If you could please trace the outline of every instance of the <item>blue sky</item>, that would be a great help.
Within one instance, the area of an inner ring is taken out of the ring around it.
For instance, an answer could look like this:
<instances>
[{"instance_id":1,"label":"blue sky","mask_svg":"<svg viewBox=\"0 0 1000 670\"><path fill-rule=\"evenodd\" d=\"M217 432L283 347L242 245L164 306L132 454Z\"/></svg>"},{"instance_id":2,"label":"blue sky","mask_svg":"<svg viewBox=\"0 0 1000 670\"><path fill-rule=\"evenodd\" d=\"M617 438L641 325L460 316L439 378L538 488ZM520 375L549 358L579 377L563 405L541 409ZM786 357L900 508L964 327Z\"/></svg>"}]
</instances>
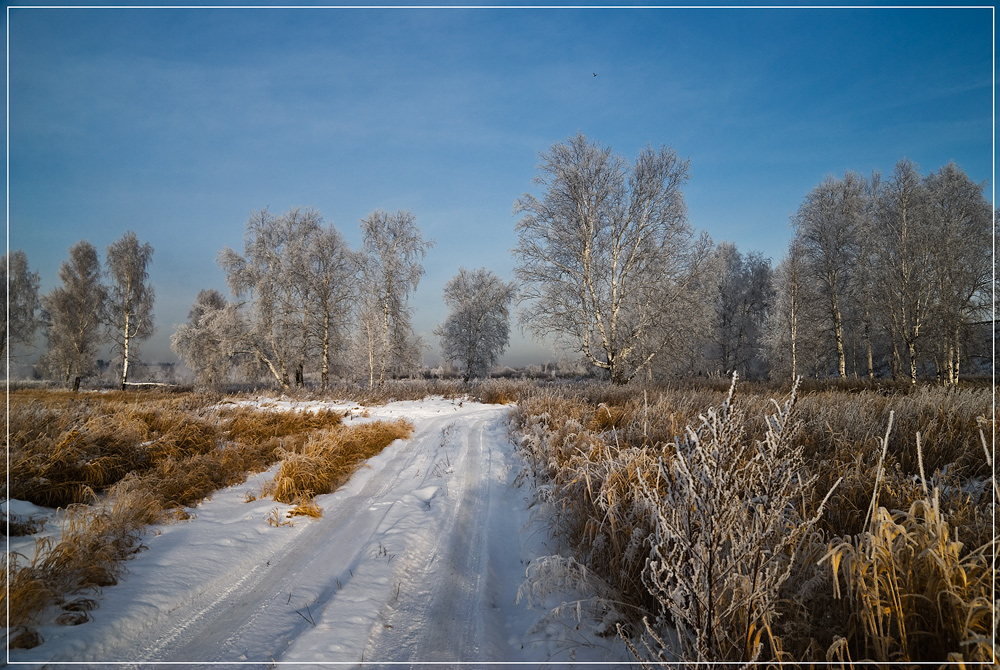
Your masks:
<instances>
[{"instance_id":1,"label":"blue sky","mask_svg":"<svg viewBox=\"0 0 1000 670\"><path fill-rule=\"evenodd\" d=\"M425 237L434 240L414 302L416 327L430 343L429 363L438 355L432 329L446 317L442 287L461 267L485 267L512 278L516 198L533 187L539 153L579 132L632 159L646 144L672 146L692 164L685 192L691 224L714 238L780 261L790 235L789 220L808 191L828 174L890 172L898 159L909 157L927 174L953 159L993 197L993 9L752 9L748 8L568 9L82 9L8 8L8 248L24 250L48 291L70 246L86 238L101 251L130 228L155 248L150 276L156 291L157 334L143 349L147 361L173 360L167 341L202 288L227 289L215 256L227 245L241 251L244 225L252 210L315 207L357 247L359 220L375 209L411 209ZM506 360L512 364L552 359L555 354L518 336Z\"/></svg>"}]
</instances>

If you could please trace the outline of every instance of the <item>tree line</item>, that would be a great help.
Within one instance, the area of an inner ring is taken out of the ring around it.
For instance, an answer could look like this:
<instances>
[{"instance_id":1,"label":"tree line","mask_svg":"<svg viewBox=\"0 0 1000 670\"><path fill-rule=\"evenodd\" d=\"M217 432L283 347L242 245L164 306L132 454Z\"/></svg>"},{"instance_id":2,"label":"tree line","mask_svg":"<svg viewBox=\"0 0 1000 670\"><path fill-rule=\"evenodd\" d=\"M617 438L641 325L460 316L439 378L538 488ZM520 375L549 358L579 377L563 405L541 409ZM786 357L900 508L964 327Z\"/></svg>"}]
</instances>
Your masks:
<instances>
[{"instance_id":1,"label":"tree line","mask_svg":"<svg viewBox=\"0 0 1000 670\"><path fill-rule=\"evenodd\" d=\"M148 279L148 269L154 249L147 243L140 243L135 233L130 230L107 248L103 270L96 248L84 239L69 249L69 259L62 263L59 270L60 285L46 294L39 296L40 276L30 271L25 253L19 250L3 255L0 270L7 276L8 298L6 305L5 331L0 351L6 361L12 344L33 345L37 328L43 328L47 348L38 365L45 375L78 389L82 378L94 372L100 348L109 344L119 364L118 379L122 390L126 386L131 365L137 358L141 343L152 335L154 291Z\"/></svg>"},{"instance_id":2,"label":"tree line","mask_svg":"<svg viewBox=\"0 0 1000 670\"><path fill-rule=\"evenodd\" d=\"M755 251L744 255L730 242L714 243L704 234L698 237L688 221L681 188L689 167L670 147L646 148L633 163L579 134L543 153L536 182L545 188L542 197L526 194L517 202L519 243L514 251L528 304L521 312L522 324L536 335L552 335L617 384L639 375L662 376L739 373L745 377L894 377L916 381L919 376L934 376L955 385L964 366L976 369L992 358L992 264L993 208L983 195L984 185L975 183L954 162L924 176L910 160L899 160L892 175L846 173L843 178L827 177L806 195L791 222L793 234L787 253L776 267Z\"/></svg>"},{"instance_id":3,"label":"tree line","mask_svg":"<svg viewBox=\"0 0 1000 670\"><path fill-rule=\"evenodd\" d=\"M850 171L841 178L828 177L808 193L792 221L794 233L788 252L777 269L774 285L776 297L769 324L767 348L772 366L796 374L903 378L914 382L921 376L935 376L947 384L957 384L962 369L991 359L993 280L992 242L995 229L993 208L983 195L984 185L975 183L953 162L922 177L916 165L904 158L887 178L876 172L867 178Z\"/></svg>"},{"instance_id":4,"label":"tree line","mask_svg":"<svg viewBox=\"0 0 1000 670\"><path fill-rule=\"evenodd\" d=\"M376 210L361 221L362 246L352 251L333 224L325 225L319 212L295 208L279 216L262 209L247 222L243 254L228 248L218 256L234 299L231 303L216 290L201 291L187 323L178 327L171 340L175 352L194 370L200 384L217 384L235 372L252 377L266 376L284 389L303 384L307 372L318 372L322 389L327 388L332 377L363 379L373 388L391 378L412 374L420 367L425 343L413 330L410 300L424 272L422 261L433 243L424 239L411 212ZM508 345L507 313L514 290L485 268L471 272L464 269L445 288L445 299L452 311L438 331L445 359L464 366L466 378L488 372Z\"/></svg>"},{"instance_id":5,"label":"tree line","mask_svg":"<svg viewBox=\"0 0 1000 670\"><path fill-rule=\"evenodd\" d=\"M422 344L412 330L408 300L424 271L420 262L432 243L424 241L411 213L376 211L363 220L364 244L360 251L351 250L336 227L324 224L319 211L295 209L277 216L265 209L253 214L246 224L243 254L226 247L218 257L234 300L230 302L213 288L200 292L187 322L178 328L171 339L173 349L195 372L200 383L215 384L238 368L250 376L266 375L284 389L303 384L307 368L318 370L325 389L332 375L346 375L350 362L363 362L372 386L417 364ZM353 339L348 326L355 326Z\"/></svg>"},{"instance_id":6,"label":"tree line","mask_svg":"<svg viewBox=\"0 0 1000 670\"><path fill-rule=\"evenodd\" d=\"M216 289L200 290L185 322L171 336L171 348L193 372L198 386L216 386L238 379L269 379L284 389L303 385L307 374L316 374L324 390L333 378L364 378L372 388L391 378L414 373L420 366L425 343L412 329L410 299L424 273L422 261L433 242L424 240L412 213L375 211L361 221L362 248L351 250L338 230L313 209L294 208L278 216L265 209L252 213L246 224L242 253L226 247L218 256L232 299ZM59 273L61 286L38 298L39 276L30 270L23 250L2 257L10 294L3 345L32 345L37 328L43 329L48 346L37 367L46 376L79 388L81 378L94 373L100 348L110 343L115 353L123 389L142 342L153 333L153 289L147 278L153 250L130 232L109 247L103 270L94 246L84 240L73 246ZM484 268L470 271L463 268L445 287L444 298L451 312L437 331L445 358L461 369L465 379L487 375L509 344L509 311L515 287Z\"/></svg>"},{"instance_id":7,"label":"tree line","mask_svg":"<svg viewBox=\"0 0 1000 670\"><path fill-rule=\"evenodd\" d=\"M487 376L509 344L511 306L517 303L521 327L539 339L552 338L599 376L621 385L640 375L649 378L740 373L744 378L848 377L937 378L949 384L991 362L994 210L977 185L954 162L924 176L910 160L900 160L892 174L828 176L808 193L791 219L792 237L786 254L775 266L758 252L741 253L732 242L717 243L691 227L683 195L690 165L670 147L647 147L632 161L579 134L542 152L535 182L542 190L516 200L516 282L506 282L487 269L461 270L443 289L449 316L436 330L442 354L466 378ZM315 210L295 208L278 215L262 208L246 222L242 253L226 247L218 256L232 298L213 288L200 291L187 319L171 336L171 348L194 371L198 385L216 385L239 378L268 378L285 390L315 374L325 389L333 377L363 379L372 387L417 370L425 344L413 330L410 300L424 272L422 262L433 243L424 239L411 212L376 210L361 221L362 248L351 250L338 230ZM38 299L38 275L29 271L23 251L3 256L9 291L3 343L30 343L41 325L48 344L39 366L50 376L75 385L93 370L97 348L110 342L117 356L123 388L140 343L153 333L153 290L147 279L153 249L130 232L109 247L103 271L93 245L81 240L60 269L61 286Z\"/></svg>"}]
</instances>

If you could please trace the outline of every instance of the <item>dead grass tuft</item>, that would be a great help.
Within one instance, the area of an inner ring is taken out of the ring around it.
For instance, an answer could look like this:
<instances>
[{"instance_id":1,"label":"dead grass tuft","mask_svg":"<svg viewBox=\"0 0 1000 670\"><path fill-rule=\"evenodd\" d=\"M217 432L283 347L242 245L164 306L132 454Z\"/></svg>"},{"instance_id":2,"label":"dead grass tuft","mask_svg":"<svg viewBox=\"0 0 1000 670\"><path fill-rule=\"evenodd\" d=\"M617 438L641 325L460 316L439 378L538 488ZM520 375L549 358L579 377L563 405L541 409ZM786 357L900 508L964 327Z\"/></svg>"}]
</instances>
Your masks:
<instances>
[{"instance_id":1,"label":"dead grass tuft","mask_svg":"<svg viewBox=\"0 0 1000 670\"><path fill-rule=\"evenodd\" d=\"M343 484L363 461L379 453L395 440L408 438L412 433L413 425L402 419L394 421L377 421L351 426L341 426L318 434L296 451L281 451L282 464L272 483L268 487L268 492L277 501L290 504L332 491Z\"/></svg>"},{"instance_id":2,"label":"dead grass tuft","mask_svg":"<svg viewBox=\"0 0 1000 670\"><path fill-rule=\"evenodd\" d=\"M34 630L22 627L16 627L8 633L7 644L7 649L30 649L38 646L43 643L43 638Z\"/></svg>"},{"instance_id":3,"label":"dead grass tuft","mask_svg":"<svg viewBox=\"0 0 1000 670\"><path fill-rule=\"evenodd\" d=\"M286 526L290 527L294 525L293 522L282 516L280 509L276 507L271 509L266 518L268 525L275 527L279 527Z\"/></svg>"},{"instance_id":4,"label":"dead grass tuft","mask_svg":"<svg viewBox=\"0 0 1000 670\"><path fill-rule=\"evenodd\" d=\"M28 564L26 557L17 553L7 554L7 565L3 575L2 591L0 591L0 606L9 612L9 621L11 626L25 626L34 621L35 616L57 597L59 593L39 568L36 560ZM36 550L43 550L51 544L41 540L36 540Z\"/></svg>"},{"instance_id":5,"label":"dead grass tuft","mask_svg":"<svg viewBox=\"0 0 1000 670\"><path fill-rule=\"evenodd\" d=\"M360 384L345 382L333 385L324 397L348 398L357 403L369 406L381 406L393 401L420 400L433 396L439 396L447 399L462 398L469 391L465 384L457 380L435 380L390 380L380 386L368 388L367 384Z\"/></svg>"},{"instance_id":6,"label":"dead grass tuft","mask_svg":"<svg viewBox=\"0 0 1000 670\"><path fill-rule=\"evenodd\" d=\"M226 428L230 440L241 443L265 442L271 439L278 439L315 431L331 429L341 424L344 413L332 410L324 410L316 412L294 411L259 411L252 408L245 407L228 410L224 416L228 419Z\"/></svg>"},{"instance_id":7,"label":"dead grass tuft","mask_svg":"<svg viewBox=\"0 0 1000 670\"><path fill-rule=\"evenodd\" d=\"M16 537L32 535L42 530L45 525L45 520L5 513L0 520L0 532L8 532L11 537Z\"/></svg>"},{"instance_id":8,"label":"dead grass tuft","mask_svg":"<svg viewBox=\"0 0 1000 670\"><path fill-rule=\"evenodd\" d=\"M72 505L62 513L62 539L55 543L48 539L36 540L35 556L29 564L20 554L10 555L0 607L10 606L10 626L28 626L49 605L59 600L63 594L102 588L116 583L124 561L139 549L139 541L145 526L160 519L162 510L152 494L140 488L138 478L131 474L114 486L106 502L100 506Z\"/></svg>"},{"instance_id":9,"label":"dead grass tuft","mask_svg":"<svg viewBox=\"0 0 1000 670\"><path fill-rule=\"evenodd\" d=\"M490 379L476 384L472 388L472 395L477 398L480 402L488 404L498 404L505 405L515 403L535 393L536 388L532 383L502 379Z\"/></svg>"},{"instance_id":10,"label":"dead grass tuft","mask_svg":"<svg viewBox=\"0 0 1000 670\"><path fill-rule=\"evenodd\" d=\"M300 497L296 503L296 506L288 512L288 517L303 516L311 518L320 518L322 515L322 511L311 497L302 498Z\"/></svg>"}]
</instances>

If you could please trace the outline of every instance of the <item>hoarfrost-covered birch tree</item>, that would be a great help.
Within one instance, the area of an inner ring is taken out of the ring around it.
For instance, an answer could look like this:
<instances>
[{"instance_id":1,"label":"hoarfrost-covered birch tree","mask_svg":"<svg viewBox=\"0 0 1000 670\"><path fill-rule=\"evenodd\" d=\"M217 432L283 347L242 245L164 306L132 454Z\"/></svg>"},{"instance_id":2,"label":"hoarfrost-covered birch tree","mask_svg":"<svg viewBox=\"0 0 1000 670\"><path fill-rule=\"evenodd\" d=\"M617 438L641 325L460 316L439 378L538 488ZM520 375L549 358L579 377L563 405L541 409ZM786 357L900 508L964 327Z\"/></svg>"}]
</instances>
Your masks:
<instances>
[{"instance_id":1,"label":"hoarfrost-covered birch tree","mask_svg":"<svg viewBox=\"0 0 1000 670\"><path fill-rule=\"evenodd\" d=\"M715 262L716 293L714 297L715 311L713 324L712 355L719 367L719 371L726 375L737 372L744 377L760 377L763 373L763 364L761 356L763 326L773 299L772 275L769 262L755 251L743 256L732 243L725 242L718 245Z\"/></svg>"},{"instance_id":2,"label":"hoarfrost-covered birch tree","mask_svg":"<svg viewBox=\"0 0 1000 670\"><path fill-rule=\"evenodd\" d=\"M515 284L505 282L494 273L483 268L472 271L461 268L458 274L446 283L444 289L444 299L450 311L446 321L434 331L441 340L441 350L445 360L458 364L464 369L464 379L467 383L472 377L485 377L497 362L509 343L509 308L515 296Z\"/></svg>"},{"instance_id":3,"label":"hoarfrost-covered birch tree","mask_svg":"<svg viewBox=\"0 0 1000 670\"><path fill-rule=\"evenodd\" d=\"M27 257L24 251L17 250L0 258L0 272L5 276L7 283L7 291L5 302L5 313L3 323L3 335L0 339L0 355L5 365L12 345L17 344L31 346L38 324L37 312L39 305L38 293L40 281L38 273L29 271Z\"/></svg>"},{"instance_id":4,"label":"hoarfrost-covered birch tree","mask_svg":"<svg viewBox=\"0 0 1000 670\"><path fill-rule=\"evenodd\" d=\"M795 235L802 247L807 270L815 279L820 290L826 313L827 322L836 355L838 376L847 377L844 313L851 280L851 271L857 255L858 234L866 209L865 180L856 173L848 172L843 179L828 177L808 194L793 219Z\"/></svg>"},{"instance_id":5,"label":"hoarfrost-covered birch tree","mask_svg":"<svg viewBox=\"0 0 1000 670\"><path fill-rule=\"evenodd\" d=\"M219 262L226 272L229 287L246 312L246 317L240 321L246 327L240 342L234 349L252 353L284 390L291 387L291 374L300 382L305 359L308 353L312 289L306 259L310 242L319 231L321 218L316 211L293 209L280 216L273 216L266 208L252 214L246 225L243 256L228 247L220 253Z\"/></svg>"},{"instance_id":6,"label":"hoarfrost-covered birch tree","mask_svg":"<svg viewBox=\"0 0 1000 670\"><path fill-rule=\"evenodd\" d=\"M349 314L356 294L355 274L357 267L356 253L350 250L339 232L331 225L317 231L306 252L307 273L311 279L312 322L311 333L317 344L320 360L321 384L323 389L328 388L331 362L335 351L343 351Z\"/></svg>"},{"instance_id":7,"label":"hoarfrost-covered birch tree","mask_svg":"<svg viewBox=\"0 0 1000 670\"><path fill-rule=\"evenodd\" d=\"M807 367L815 370L815 358L820 348L816 330L821 317L817 312L818 299L806 271L801 244L793 238L787 254L779 264L774 273L774 301L765 324L764 347L772 372L781 371L787 373L794 382Z\"/></svg>"},{"instance_id":8,"label":"hoarfrost-covered birch tree","mask_svg":"<svg viewBox=\"0 0 1000 670\"><path fill-rule=\"evenodd\" d=\"M72 390L78 390L82 377L92 372L96 364L98 349L103 339L101 331L101 316L105 311L107 291L101 280L101 266L96 248L88 241L82 240L69 249L69 260L63 262L59 270L60 285L42 297L43 317L48 349L42 359L42 365L68 384L72 378Z\"/></svg>"},{"instance_id":9,"label":"hoarfrost-covered birch tree","mask_svg":"<svg viewBox=\"0 0 1000 670\"><path fill-rule=\"evenodd\" d=\"M154 330L153 317L154 290L149 283L148 268L153 252L152 246L146 242L141 244L133 231L127 231L122 237L108 247L106 258L107 285L108 291L105 307L105 322L113 350L121 359L121 389L125 390L130 366L137 356L140 343L151 336Z\"/></svg>"},{"instance_id":10,"label":"hoarfrost-covered birch tree","mask_svg":"<svg viewBox=\"0 0 1000 670\"><path fill-rule=\"evenodd\" d=\"M196 384L208 387L216 387L226 380L233 367L237 353L234 349L240 341L238 322L235 305L230 304L220 292L213 288L199 291L186 323L179 325L171 337L171 347L181 360L194 372Z\"/></svg>"},{"instance_id":11,"label":"hoarfrost-covered birch tree","mask_svg":"<svg viewBox=\"0 0 1000 670\"><path fill-rule=\"evenodd\" d=\"M941 363L939 374L948 384L957 385L960 374L962 327L984 317L990 313L992 274L992 249L989 243L993 228L991 204L983 197L983 185L975 183L952 161L926 178L929 216L934 221L933 273L938 303L936 319L940 335Z\"/></svg>"},{"instance_id":12,"label":"hoarfrost-covered birch tree","mask_svg":"<svg viewBox=\"0 0 1000 670\"><path fill-rule=\"evenodd\" d=\"M411 364L416 343L412 328L408 299L415 290L424 271L421 261L433 242L424 241L416 224L414 215L407 211L397 211L394 215L382 210L377 210L362 220L363 245L360 257L361 294L359 300L359 314L362 342L367 357L369 387L383 384L388 373L394 368L400 369Z\"/></svg>"},{"instance_id":13,"label":"hoarfrost-covered birch tree","mask_svg":"<svg viewBox=\"0 0 1000 670\"><path fill-rule=\"evenodd\" d=\"M526 193L515 204L514 213L524 215L517 225L519 241L513 253L518 260L517 277L525 283L520 320L530 332L539 337L551 335L583 353L591 364L605 371L616 385L627 383L662 351L677 334L680 324L666 325L671 303L682 300L702 256L687 218L681 187L688 178L688 163L669 147L643 149L631 167L622 157L579 134L543 153L535 183L545 189L541 198Z\"/></svg>"},{"instance_id":14,"label":"hoarfrost-covered birch tree","mask_svg":"<svg viewBox=\"0 0 1000 670\"><path fill-rule=\"evenodd\" d=\"M873 247L871 242L876 234L875 225L877 208L875 195L879 187L880 176L875 172L865 186L865 210L859 229L857 251L851 285L852 302L855 312L855 319L860 336L863 359L864 372L870 380L875 377L876 361L876 342L884 331L878 324L879 312L875 299L876 285L878 273L873 264ZM856 374L860 374L861 370L856 370Z\"/></svg>"},{"instance_id":15,"label":"hoarfrost-covered birch tree","mask_svg":"<svg viewBox=\"0 0 1000 670\"><path fill-rule=\"evenodd\" d=\"M901 368L899 343L905 348L910 382L916 383L918 372L918 348L924 338L932 312L935 289L933 266L934 247L939 244L928 211L928 193L915 164L905 159L898 162L890 179L881 183L876 194L875 233L871 240L873 265L877 270L878 300L889 320L893 343L894 370Z\"/></svg>"}]
</instances>

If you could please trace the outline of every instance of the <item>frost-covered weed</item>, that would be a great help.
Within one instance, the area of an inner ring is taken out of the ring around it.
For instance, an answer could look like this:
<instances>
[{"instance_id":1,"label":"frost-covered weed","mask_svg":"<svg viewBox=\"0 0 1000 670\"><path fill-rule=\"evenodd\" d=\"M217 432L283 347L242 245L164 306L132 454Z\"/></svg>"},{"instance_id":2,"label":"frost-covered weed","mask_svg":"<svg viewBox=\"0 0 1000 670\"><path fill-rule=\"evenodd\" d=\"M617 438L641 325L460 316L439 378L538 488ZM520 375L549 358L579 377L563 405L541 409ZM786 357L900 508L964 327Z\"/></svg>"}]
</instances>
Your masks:
<instances>
[{"instance_id":1,"label":"frost-covered weed","mask_svg":"<svg viewBox=\"0 0 1000 670\"><path fill-rule=\"evenodd\" d=\"M552 555L537 558L526 569L526 579L518 589L516 603L524 602L531 607L544 607L550 597L576 591L596 594L592 602L611 601L614 591L584 565L572 557ZM568 609L574 609L579 617L584 601L575 600L571 602L563 602L557 609L560 614Z\"/></svg>"},{"instance_id":2,"label":"frost-covered weed","mask_svg":"<svg viewBox=\"0 0 1000 670\"><path fill-rule=\"evenodd\" d=\"M587 407L579 400L562 398L552 393L534 396L529 403L523 403L513 410L512 421L514 440L519 443L521 454L541 480L558 480L562 475L562 470L573 457L587 452L600 443L600 438L587 431L582 422Z\"/></svg>"},{"instance_id":3,"label":"frost-covered weed","mask_svg":"<svg viewBox=\"0 0 1000 670\"><path fill-rule=\"evenodd\" d=\"M611 583L633 611L625 614L642 626L636 612L649 613L642 635L643 659L725 660L750 662L758 659L767 644L770 658L780 654L780 643L772 628L781 586L787 581L803 543L815 541L812 529L819 511L810 511L814 477L808 474L801 448L791 443L799 424L791 420L795 394L767 420L763 440L746 439L747 409L734 401L735 379L723 404L700 417L700 423L669 443L646 447L620 446L615 432L596 435L586 430L580 420L565 411L579 408L547 401L546 412L521 420L521 444L557 511L575 510L575 515L565 514L559 529L572 539L584 561ZM550 411L563 409L561 423ZM613 425L616 413L605 411Z\"/></svg>"},{"instance_id":4,"label":"frost-covered weed","mask_svg":"<svg viewBox=\"0 0 1000 670\"><path fill-rule=\"evenodd\" d=\"M536 610L541 610L542 614L526 632L532 638L553 638L560 653L566 653L569 661L574 660L578 647L603 648L610 658L620 658L625 651L617 633L618 627L624 620L620 612L629 605L617 599L618 592L593 571L572 557L553 555L538 557L528 566L524 583L519 587L516 601Z\"/></svg>"},{"instance_id":5,"label":"frost-covered weed","mask_svg":"<svg viewBox=\"0 0 1000 670\"><path fill-rule=\"evenodd\" d=\"M816 477L808 474L801 449L792 442L798 426L791 418L796 392L768 418L765 439L749 443L743 432L747 417L734 402L735 376L729 395L719 408L707 410L699 425L674 441L672 457L658 461L652 482L639 477L640 501L649 508L655 529L647 541L650 549L642 581L658 603L654 620L645 619L648 634L662 639L669 629L677 630L680 649L662 650L646 645L661 660L665 650L689 660L756 662L767 649L769 658L781 658L781 648L773 629L781 588L789 577L803 543L813 540L812 529L823 509L810 514L805 507Z\"/></svg>"}]
</instances>

